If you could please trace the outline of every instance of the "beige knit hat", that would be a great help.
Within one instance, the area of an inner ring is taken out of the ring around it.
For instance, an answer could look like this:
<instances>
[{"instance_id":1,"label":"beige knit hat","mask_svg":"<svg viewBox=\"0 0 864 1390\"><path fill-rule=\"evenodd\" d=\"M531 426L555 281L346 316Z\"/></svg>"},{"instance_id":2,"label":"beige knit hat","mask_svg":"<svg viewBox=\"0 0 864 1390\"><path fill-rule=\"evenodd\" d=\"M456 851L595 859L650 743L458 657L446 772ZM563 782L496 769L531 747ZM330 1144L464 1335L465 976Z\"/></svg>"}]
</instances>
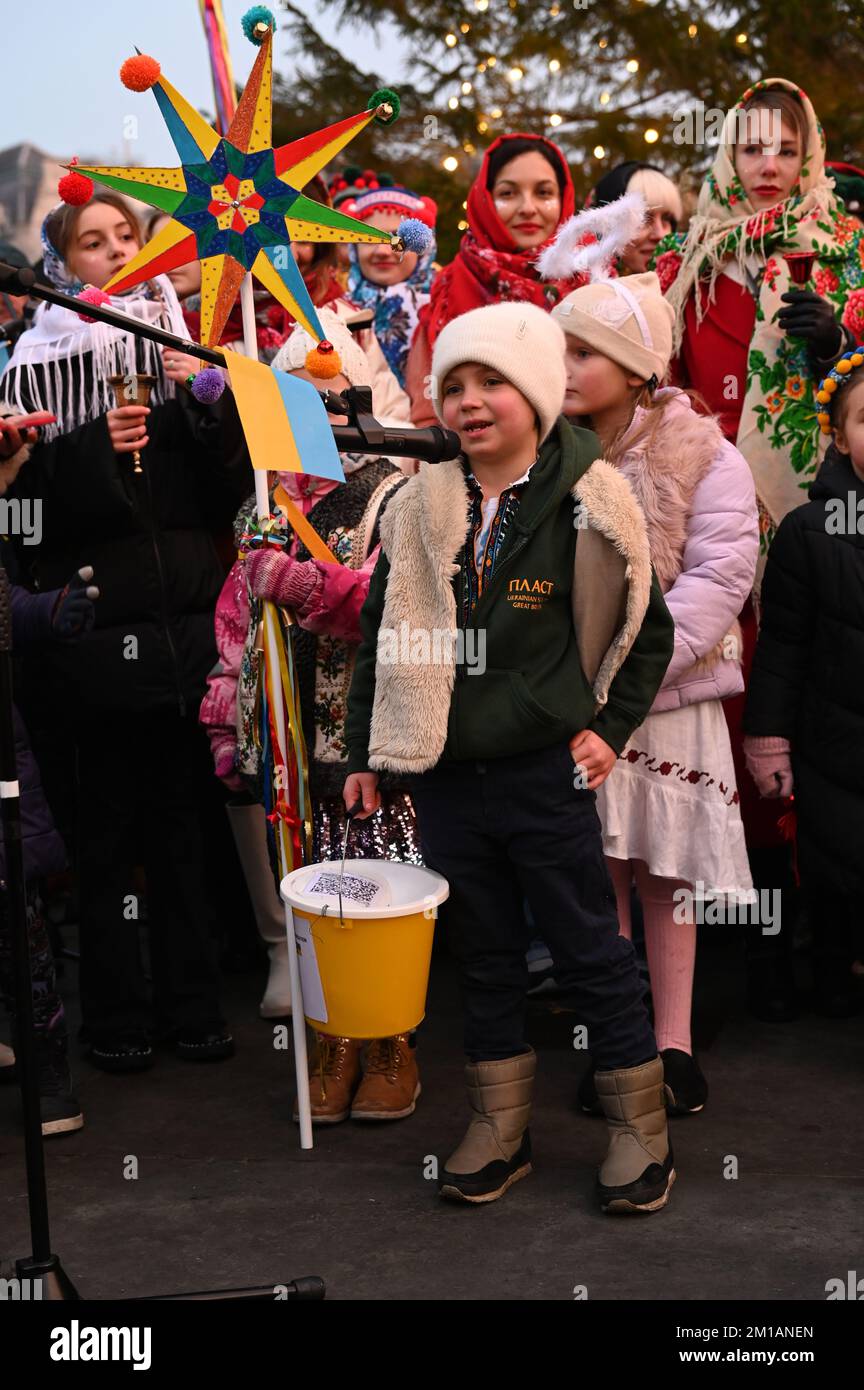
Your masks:
<instances>
[{"instance_id":1,"label":"beige knit hat","mask_svg":"<svg viewBox=\"0 0 864 1390\"><path fill-rule=\"evenodd\" d=\"M672 353L672 339L675 316L672 307L661 291L658 276L653 271L614 279L598 280L574 290L552 309L552 316L562 328L631 372L649 380L653 375L660 383L665 376Z\"/></svg>"},{"instance_id":2,"label":"beige knit hat","mask_svg":"<svg viewBox=\"0 0 864 1390\"><path fill-rule=\"evenodd\" d=\"M319 308L317 312L326 340L332 343L341 360L341 372L351 386L372 386L372 374L366 355L346 324L332 309ZM317 347L317 341L310 337L303 328L297 325L275 356L271 365L277 370L290 371L305 367L307 353Z\"/></svg>"},{"instance_id":3,"label":"beige knit hat","mask_svg":"<svg viewBox=\"0 0 864 1390\"><path fill-rule=\"evenodd\" d=\"M521 392L534 408L540 420L540 443L550 433L563 407L566 385L566 371L564 361L565 340L563 332L546 311L527 303L507 302L487 306L466 312L447 324L435 340L431 368L432 404L443 424L441 386L449 370L464 363L475 362L498 371Z\"/></svg>"}]
</instances>

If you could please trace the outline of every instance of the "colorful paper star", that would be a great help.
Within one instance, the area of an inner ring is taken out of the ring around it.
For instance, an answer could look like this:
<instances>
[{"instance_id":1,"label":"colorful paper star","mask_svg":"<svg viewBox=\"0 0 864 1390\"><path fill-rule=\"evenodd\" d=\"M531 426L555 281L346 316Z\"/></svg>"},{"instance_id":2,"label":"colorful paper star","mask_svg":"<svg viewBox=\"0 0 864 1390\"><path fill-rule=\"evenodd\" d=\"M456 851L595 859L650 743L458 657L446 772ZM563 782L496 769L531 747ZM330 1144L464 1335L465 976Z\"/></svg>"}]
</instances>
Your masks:
<instances>
[{"instance_id":1,"label":"colorful paper star","mask_svg":"<svg viewBox=\"0 0 864 1390\"><path fill-rule=\"evenodd\" d=\"M77 171L166 213L171 219L104 288L116 293L199 258L202 266L201 343L216 346L245 275L249 270L317 341L325 336L289 246L292 239L309 242L394 242L390 234L305 197L301 189L361 130L375 118L379 108L369 109L285 145L272 147L272 28L264 39L229 129L224 139L161 74L151 85L181 162L176 169L74 165Z\"/></svg>"}]
</instances>

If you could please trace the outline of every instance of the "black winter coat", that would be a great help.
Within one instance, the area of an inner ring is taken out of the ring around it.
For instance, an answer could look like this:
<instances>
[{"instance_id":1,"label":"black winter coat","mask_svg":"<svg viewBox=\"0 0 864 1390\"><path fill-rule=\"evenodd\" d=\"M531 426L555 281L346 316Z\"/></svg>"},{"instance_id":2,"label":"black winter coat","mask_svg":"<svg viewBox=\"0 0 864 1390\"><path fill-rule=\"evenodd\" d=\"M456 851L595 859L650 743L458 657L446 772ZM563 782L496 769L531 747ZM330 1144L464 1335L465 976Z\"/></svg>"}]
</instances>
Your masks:
<instances>
[{"instance_id":1,"label":"black winter coat","mask_svg":"<svg viewBox=\"0 0 864 1390\"><path fill-rule=\"evenodd\" d=\"M138 713L168 710L196 714L207 676L216 659L213 610L225 575L213 541L213 530L228 526L253 485L253 476L232 394L228 389L216 406L201 406L181 387L175 398L153 408L147 427L149 442L142 453L142 474L134 474L132 454L117 454L111 445L105 415L35 449L16 480L15 494L42 501L42 544L19 552L39 590L61 587L80 565L92 564L100 591L94 630L79 643L49 647L39 658L39 675L73 714Z\"/></svg>"},{"instance_id":2,"label":"black winter coat","mask_svg":"<svg viewBox=\"0 0 864 1390\"><path fill-rule=\"evenodd\" d=\"M791 744L800 870L814 882L824 882L859 902L864 894L864 483L855 475L849 459L832 446L808 494L811 500L787 515L778 529L769 552L762 590L762 620L748 692L743 730L749 735L786 737Z\"/></svg>"},{"instance_id":3,"label":"black winter coat","mask_svg":"<svg viewBox=\"0 0 864 1390\"><path fill-rule=\"evenodd\" d=\"M62 870L68 862L65 847L57 830L43 789L39 768L31 748L26 728L17 708L13 707L16 765L20 794L20 809L22 848L26 881ZM52 613L58 597L58 592L34 595L13 584L11 591L13 647L16 653L32 649L33 644L58 641L52 626ZM4 830L0 822L0 878L6 886L6 864Z\"/></svg>"}]
</instances>

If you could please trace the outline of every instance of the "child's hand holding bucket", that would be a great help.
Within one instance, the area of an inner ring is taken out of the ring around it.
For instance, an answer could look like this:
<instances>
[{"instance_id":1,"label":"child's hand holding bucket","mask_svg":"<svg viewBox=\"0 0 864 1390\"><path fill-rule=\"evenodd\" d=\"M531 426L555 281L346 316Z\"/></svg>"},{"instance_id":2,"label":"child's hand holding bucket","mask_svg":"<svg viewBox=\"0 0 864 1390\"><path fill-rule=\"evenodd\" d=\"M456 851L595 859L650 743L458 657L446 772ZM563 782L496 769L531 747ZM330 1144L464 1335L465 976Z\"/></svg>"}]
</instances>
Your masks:
<instances>
[{"instance_id":1,"label":"child's hand holding bucket","mask_svg":"<svg viewBox=\"0 0 864 1390\"><path fill-rule=\"evenodd\" d=\"M351 773L346 780L343 793L346 809L358 819L365 819L376 811L381 806L381 798L378 789L378 776L375 772ZM362 803L362 810L354 811L355 803Z\"/></svg>"}]
</instances>

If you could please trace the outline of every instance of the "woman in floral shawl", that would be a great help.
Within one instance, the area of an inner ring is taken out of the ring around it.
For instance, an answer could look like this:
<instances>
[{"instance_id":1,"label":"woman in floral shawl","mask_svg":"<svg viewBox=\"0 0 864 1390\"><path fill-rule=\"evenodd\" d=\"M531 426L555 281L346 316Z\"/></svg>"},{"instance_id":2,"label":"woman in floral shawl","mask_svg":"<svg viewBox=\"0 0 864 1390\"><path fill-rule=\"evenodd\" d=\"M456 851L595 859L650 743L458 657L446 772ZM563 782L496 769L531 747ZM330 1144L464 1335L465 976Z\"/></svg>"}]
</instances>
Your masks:
<instances>
[{"instance_id":1,"label":"woman in floral shawl","mask_svg":"<svg viewBox=\"0 0 864 1390\"><path fill-rule=\"evenodd\" d=\"M669 238L659 246L654 265L676 311L677 381L698 391L752 467L760 508L761 547L764 554L779 523L789 511L804 502L820 462L825 440L816 424L814 394L820 377L844 344L836 318L859 340L864 334L864 227L844 213L826 174L824 134L807 95L792 82L771 77L752 86L726 116L716 160L703 186L686 238ZM793 1017L797 1009L791 953L793 887L780 818L788 805L760 800L744 764L741 740L744 695L725 701L754 885L782 888L786 929L776 937L748 933L749 1007L760 1017L779 1021ZM748 678L756 638L756 615L749 601L741 615L744 675ZM786 256L813 252L812 292L797 289Z\"/></svg>"},{"instance_id":2,"label":"woman in floral shawl","mask_svg":"<svg viewBox=\"0 0 864 1390\"><path fill-rule=\"evenodd\" d=\"M813 288L831 304L856 336L864 332L864 228L841 209L825 171L825 136L807 95L791 81L771 77L752 86L726 116L717 157L705 181L686 237L660 243L654 265L677 313L678 379L699 391L720 417L725 431L748 460L755 479L762 514L763 552L785 513L804 502L818 466L822 441L815 417L814 392L819 384L809 352L825 346L828 360L841 350L841 336L834 328L831 343L824 337L824 317L812 316L823 332L791 333L786 324L798 326L784 294L795 287L785 256L795 252L815 252ZM777 143L759 137L769 130L781 136Z\"/></svg>"}]
</instances>

